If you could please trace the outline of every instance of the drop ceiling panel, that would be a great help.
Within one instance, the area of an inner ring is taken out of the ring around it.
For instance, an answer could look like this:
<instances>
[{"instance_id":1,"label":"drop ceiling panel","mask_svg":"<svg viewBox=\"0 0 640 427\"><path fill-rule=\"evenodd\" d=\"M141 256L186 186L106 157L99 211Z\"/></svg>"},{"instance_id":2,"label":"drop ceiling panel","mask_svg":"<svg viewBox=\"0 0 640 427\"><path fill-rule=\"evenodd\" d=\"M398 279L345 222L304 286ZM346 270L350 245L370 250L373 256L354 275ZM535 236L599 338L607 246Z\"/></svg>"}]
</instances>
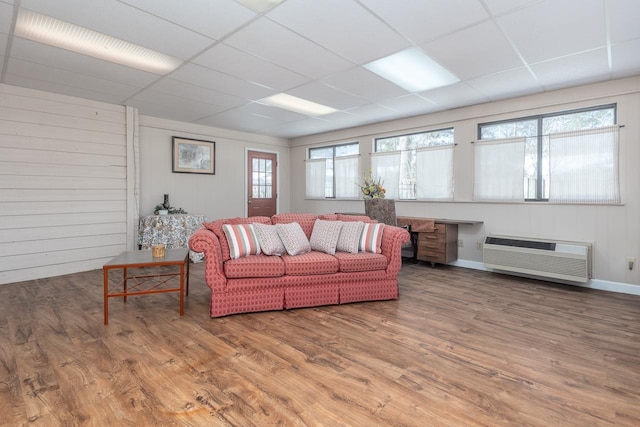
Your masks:
<instances>
[{"instance_id":1,"label":"drop ceiling panel","mask_svg":"<svg viewBox=\"0 0 640 427\"><path fill-rule=\"evenodd\" d=\"M238 26L243 25L257 15L255 13L232 0L188 0L188 4L183 4L176 8L176 0L120 0L123 2L148 12L153 15L161 17L166 20L191 29L196 32L214 39L219 39L233 30Z\"/></svg>"},{"instance_id":2,"label":"drop ceiling panel","mask_svg":"<svg viewBox=\"0 0 640 427\"><path fill-rule=\"evenodd\" d=\"M8 37L6 34L0 33L0 55L4 55L6 51L7 41L8 41Z\"/></svg>"},{"instance_id":3,"label":"drop ceiling panel","mask_svg":"<svg viewBox=\"0 0 640 427\"><path fill-rule=\"evenodd\" d=\"M256 84L251 83L226 74L197 65L191 64L187 64L170 75L171 78L187 82L192 84L224 93L231 94L249 100L257 100L272 95L275 91Z\"/></svg>"},{"instance_id":4,"label":"drop ceiling panel","mask_svg":"<svg viewBox=\"0 0 640 427\"><path fill-rule=\"evenodd\" d=\"M6 3L0 3L0 33L9 34L11 28L11 24L13 15L13 6Z\"/></svg>"},{"instance_id":5,"label":"drop ceiling panel","mask_svg":"<svg viewBox=\"0 0 640 427\"><path fill-rule=\"evenodd\" d=\"M125 4L116 1L94 0L70 0L60 1L38 0L22 0L22 7L122 39L183 59L189 58L206 47L212 44L213 40L175 24L171 23Z\"/></svg>"},{"instance_id":6,"label":"drop ceiling panel","mask_svg":"<svg viewBox=\"0 0 640 427\"><path fill-rule=\"evenodd\" d=\"M524 66L519 68L484 76L467 81L466 83L489 100L495 100L534 93L542 89L541 85L531 73Z\"/></svg>"},{"instance_id":7,"label":"drop ceiling panel","mask_svg":"<svg viewBox=\"0 0 640 427\"><path fill-rule=\"evenodd\" d=\"M381 121L385 119L390 115L396 113L396 111L382 105L378 104L370 104L348 110L349 113L359 116L361 119L363 124L366 123L371 123L377 121Z\"/></svg>"},{"instance_id":8,"label":"drop ceiling panel","mask_svg":"<svg viewBox=\"0 0 640 427\"><path fill-rule=\"evenodd\" d=\"M640 1L634 0L610 0L607 2L610 21L609 28L611 35L611 43L618 43L640 38Z\"/></svg>"},{"instance_id":9,"label":"drop ceiling panel","mask_svg":"<svg viewBox=\"0 0 640 427\"><path fill-rule=\"evenodd\" d=\"M191 100L223 107L223 109L230 109L247 103L247 100L231 95L193 85L173 79L165 78L152 85L148 90Z\"/></svg>"},{"instance_id":10,"label":"drop ceiling panel","mask_svg":"<svg viewBox=\"0 0 640 427\"><path fill-rule=\"evenodd\" d=\"M363 4L399 31L403 35L416 44L421 44L440 36L448 34L488 18L489 16L479 0L435 0L430 1L418 0L403 1L401 7L397 2L386 0L360 0Z\"/></svg>"},{"instance_id":11,"label":"drop ceiling panel","mask_svg":"<svg viewBox=\"0 0 640 427\"><path fill-rule=\"evenodd\" d=\"M119 104L138 90L138 88L134 86L119 83L62 69L33 63L12 58L9 61L7 73L14 76L21 76L30 79L50 83L53 85L63 85L71 90L74 88L94 93L101 93L105 95L101 100L107 98L111 100L117 100ZM12 78L7 75L7 83L14 84ZM72 94L65 90L64 94Z\"/></svg>"},{"instance_id":12,"label":"drop ceiling panel","mask_svg":"<svg viewBox=\"0 0 640 427\"><path fill-rule=\"evenodd\" d=\"M574 85L590 83L601 80L607 77L609 73L607 53L607 49L603 48L597 50L561 58L532 65L532 69L542 85L548 90L552 90L565 86L569 83Z\"/></svg>"},{"instance_id":13,"label":"drop ceiling panel","mask_svg":"<svg viewBox=\"0 0 640 427\"><path fill-rule=\"evenodd\" d=\"M342 90L373 102L405 95L407 91L363 68L358 67L336 75L325 78L323 81L328 84Z\"/></svg>"},{"instance_id":14,"label":"drop ceiling panel","mask_svg":"<svg viewBox=\"0 0 640 427\"><path fill-rule=\"evenodd\" d=\"M253 82L281 91L309 82L309 79L262 59L224 44L218 44L197 57L192 62L239 78L248 81Z\"/></svg>"},{"instance_id":15,"label":"drop ceiling panel","mask_svg":"<svg viewBox=\"0 0 640 427\"><path fill-rule=\"evenodd\" d=\"M640 39L639 39L615 45L611 48L612 56L613 77L618 78L627 77L640 74L640 55L637 54L640 52Z\"/></svg>"},{"instance_id":16,"label":"drop ceiling panel","mask_svg":"<svg viewBox=\"0 0 640 427\"><path fill-rule=\"evenodd\" d=\"M490 100L464 82L460 82L446 87L434 89L420 93L420 95L447 109L468 105L483 103Z\"/></svg>"},{"instance_id":17,"label":"drop ceiling panel","mask_svg":"<svg viewBox=\"0 0 640 427\"><path fill-rule=\"evenodd\" d=\"M463 80L518 67L523 65L517 54L493 21L488 21L463 30L421 46L428 55L458 77Z\"/></svg>"},{"instance_id":18,"label":"drop ceiling panel","mask_svg":"<svg viewBox=\"0 0 640 427\"><path fill-rule=\"evenodd\" d=\"M226 39L225 43L264 59L307 77L314 79L320 78L349 68L354 66L344 59L295 33L265 18L261 18Z\"/></svg>"},{"instance_id":19,"label":"drop ceiling panel","mask_svg":"<svg viewBox=\"0 0 640 427\"><path fill-rule=\"evenodd\" d=\"M288 94L295 96L328 106L339 110L343 110L363 105L370 102L362 98L355 96L332 87L320 82L314 82L291 90L287 91Z\"/></svg>"},{"instance_id":20,"label":"drop ceiling panel","mask_svg":"<svg viewBox=\"0 0 640 427\"><path fill-rule=\"evenodd\" d=\"M306 37L349 60L355 63L362 64L385 56L410 46L408 41L402 37L353 0L288 0L272 11L267 16L297 33Z\"/></svg>"},{"instance_id":21,"label":"drop ceiling panel","mask_svg":"<svg viewBox=\"0 0 640 427\"><path fill-rule=\"evenodd\" d=\"M29 62L67 70L71 72L103 79L108 81L117 82L141 88L158 79L157 75L84 55L20 38L14 38L12 48L12 57Z\"/></svg>"},{"instance_id":22,"label":"drop ceiling panel","mask_svg":"<svg viewBox=\"0 0 640 427\"><path fill-rule=\"evenodd\" d=\"M497 22L503 29L527 62L533 63L605 46L606 42L604 11L604 2L600 0L581 0L578 8L574 0L546 0L531 5L504 16L497 18Z\"/></svg>"},{"instance_id":23,"label":"drop ceiling panel","mask_svg":"<svg viewBox=\"0 0 640 427\"><path fill-rule=\"evenodd\" d=\"M262 128L260 129L260 133L271 136L276 136L284 138L292 138L301 135L306 135L318 133L326 131L329 125L331 126L329 122L324 122L313 118L309 118L304 120Z\"/></svg>"},{"instance_id":24,"label":"drop ceiling panel","mask_svg":"<svg viewBox=\"0 0 640 427\"><path fill-rule=\"evenodd\" d=\"M148 90L126 101L128 105L139 108L141 111L145 111L148 115L175 120L188 122L192 122L206 116L214 114L225 110L225 107L186 99L173 96L158 92Z\"/></svg>"},{"instance_id":25,"label":"drop ceiling panel","mask_svg":"<svg viewBox=\"0 0 640 427\"><path fill-rule=\"evenodd\" d=\"M517 9L534 2L539 0L484 0L493 15L500 15L513 10Z\"/></svg>"},{"instance_id":26,"label":"drop ceiling panel","mask_svg":"<svg viewBox=\"0 0 640 427\"><path fill-rule=\"evenodd\" d=\"M261 128L270 126L279 125L280 123L270 118L259 115L249 114L241 109L237 109L228 111L198 120L195 123L205 125L226 128L231 127L238 130L248 132L253 132Z\"/></svg>"},{"instance_id":27,"label":"drop ceiling panel","mask_svg":"<svg viewBox=\"0 0 640 427\"><path fill-rule=\"evenodd\" d=\"M273 122L286 123L306 119L308 116L290 111L254 102L234 109L234 112L241 112L266 118L272 120Z\"/></svg>"},{"instance_id":28,"label":"drop ceiling panel","mask_svg":"<svg viewBox=\"0 0 640 427\"><path fill-rule=\"evenodd\" d=\"M380 102L381 105L388 107L398 112L411 115L425 114L439 110L441 108L431 101L414 94L404 95L404 96L383 101Z\"/></svg>"}]
</instances>

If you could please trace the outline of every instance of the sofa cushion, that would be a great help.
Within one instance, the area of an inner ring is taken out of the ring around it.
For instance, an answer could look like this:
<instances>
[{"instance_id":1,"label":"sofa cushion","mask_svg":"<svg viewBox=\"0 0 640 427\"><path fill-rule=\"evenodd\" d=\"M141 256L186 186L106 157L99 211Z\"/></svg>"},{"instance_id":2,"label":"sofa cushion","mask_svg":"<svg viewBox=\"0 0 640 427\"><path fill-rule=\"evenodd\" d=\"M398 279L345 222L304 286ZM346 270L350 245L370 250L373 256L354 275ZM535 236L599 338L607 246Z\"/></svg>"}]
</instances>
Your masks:
<instances>
[{"instance_id":1,"label":"sofa cushion","mask_svg":"<svg viewBox=\"0 0 640 427\"><path fill-rule=\"evenodd\" d=\"M286 224L294 222L298 223L301 227L305 234L308 240L310 238L315 222L318 217L317 215L305 213L284 213L282 214L277 214L271 217L272 222L275 226L275 224Z\"/></svg>"},{"instance_id":2,"label":"sofa cushion","mask_svg":"<svg viewBox=\"0 0 640 427\"><path fill-rule=\"evenodd\" d=\"M359 272L381 270L386 270L388 261L384 255L367 252L352 253L340 252L336 252L335 257L339 263L339 272Z\"/></svg>"},{"instance_id":3,"label":"sofa cushion","mask_svg":"<svg viewBox=\"0 0 640 427\"><path fill-rule=\"evenodd\" d=\"M365 223L362 232L360 240L359 249L361 251L365 251L375 253L381 253L381 243L383 231L385 224L379 223L371 224L373 223Z\"/></svg>"},{"instance_id":4,"label":"sofa cushion","mask_svg":"<svg viewBox=\"0 0 640 427\"><path fill-rule=\"evenodd\" d=\"M285 271L284 263L281 258L262 254L258 254L236 259L227 260L224 264L224 268L225 276L230 279L235 278L248 278L271 277L279 277L284 275Z\"/></svg>"},{"instance_id":5,"label":"sofa cushion","mask_svg":"<svg viewBox=\"0 0 640 427\"><path fill-rule=\"evenodd\" d=\"M281 256L284 262L286 275L310 275L333 274L338 272L339 267L339 263L336 257L331 255L316 251L312 251L304 254L295 256L285 255Z\"/></svg>"},{"instance_id":6,"label":"sofa cushion","mask_svg":"<svg viewBox=\"0 0 640 427\"><path fill-rule=\"evenodd\" d=\"M364 223L360 221L355 221L353 222L343 222L336 248L336 251L341 252L358 253L360 240Z\"/></svg>"},{"instance_id":7,"label":"sofa cushion","mask_svg":"<svg viewBox=\"0 0 640 427\"><path fill-rule=\"evenodd\" d=\"M271 224L271 218L263 216L255 216L246 218L240 217L216 220L211 222L204 222L203 226L213 232L219 240L220 246L221 247L222 261L230 260L230 254L228 242L224 232L222 230L222 226L225 224L247 224L256 223Z\"/></svg>"},{"instance_id":8,"label":"sofa cushion","mask_svg":"<svg viewBox=\"0 0 640 427\"><path fill-rule=\"evenodd\" d=\"M306 253L312 251L307 237L298 223L292 222L294 223L281 224L277 224L276 227L278 234L284 245L288 254L293 256Z\"/></svg>"},{"instance_id":9,"label":"sofa cushion","mask_svg":"<svg viewBox=\"0 0 640 427\"><path fill-rule=\"evenodd\" d=\"M333 255L336 251L336 247L342 226L342 222L336 221L326 221L319 219L317 219L314 226L310 240L309 239L311 249Z\"/></svg>"},{"instance_id":10,"label":"sofa cushion","mask_svg":"<svg viewBox=\"0 0 640 427\"><path fill-rule=\"evenodd\" d=\"M223 224L222 229L227 239L231 259L235 259L251 255L255 255L260 253L260 245L256 234L252 224Z\"/></svg>"},{"instance_id":11,"label":"sofa cushion","mask_svg":"<svg viewBox=\"0 0 640 427\"><path fill-rule=\"evenodd\" d=\"M253 223L259 241L262 252L267 255L275 255L279 256L286 253L286 249L277 232L276 226L267 224Z\"/></svg>"}]
</instances>

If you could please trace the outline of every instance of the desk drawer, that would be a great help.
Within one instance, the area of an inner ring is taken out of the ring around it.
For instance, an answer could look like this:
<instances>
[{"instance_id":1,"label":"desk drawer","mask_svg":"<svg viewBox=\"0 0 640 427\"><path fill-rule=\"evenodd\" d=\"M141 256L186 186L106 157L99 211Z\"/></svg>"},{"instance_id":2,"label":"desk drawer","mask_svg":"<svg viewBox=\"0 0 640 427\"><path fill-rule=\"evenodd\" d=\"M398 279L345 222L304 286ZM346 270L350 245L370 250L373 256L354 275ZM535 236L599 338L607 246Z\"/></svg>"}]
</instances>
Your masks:
<instances>
[{"instance_id":1,"label":"desk drawer","mask_svg":"<svg viewBox=\"0 0 640 427\"><path fill-rule=\"evenodd\" d=\"M446 234L424 233L420 233L418 240L418 246L425 245L431 245L441 243L446 243Z\"/></svg>"}]
</instances>

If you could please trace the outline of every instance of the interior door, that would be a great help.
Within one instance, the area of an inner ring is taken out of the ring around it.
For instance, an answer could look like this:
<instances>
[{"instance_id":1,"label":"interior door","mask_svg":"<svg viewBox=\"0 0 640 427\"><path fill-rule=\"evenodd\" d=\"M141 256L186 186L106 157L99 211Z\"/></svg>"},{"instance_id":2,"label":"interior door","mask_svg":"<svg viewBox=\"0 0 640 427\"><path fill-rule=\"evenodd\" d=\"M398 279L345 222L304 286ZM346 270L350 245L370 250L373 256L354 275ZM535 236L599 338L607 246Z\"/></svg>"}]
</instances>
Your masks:
<instances>
[{"instance_id":1,"label":"interior door","mask_svg":"<svg viewBox=\"0 0 640 427\"><path fill-rule=\"evenodd\" d=\"M248 206L247 211L249 216L271 216L276 214L277 202L277 155L274 153L269 153L254 151L248 151L248 196L247 200Z\"/></svg>"}]
</instances>

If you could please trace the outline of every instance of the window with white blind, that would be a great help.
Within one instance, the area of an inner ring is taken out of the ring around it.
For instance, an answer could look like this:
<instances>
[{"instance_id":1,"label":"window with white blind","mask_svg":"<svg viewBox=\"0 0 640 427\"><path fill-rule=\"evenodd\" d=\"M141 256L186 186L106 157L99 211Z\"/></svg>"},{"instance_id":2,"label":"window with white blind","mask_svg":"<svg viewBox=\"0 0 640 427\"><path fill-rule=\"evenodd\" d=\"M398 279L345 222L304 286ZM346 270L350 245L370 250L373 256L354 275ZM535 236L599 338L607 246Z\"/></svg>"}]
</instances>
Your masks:
<instances>
[{"instance_id":1,"label":"window with white blind","mask_svg":"<svg viewBox=\"0 0 640 427\"><path fill-rule=\"evenodd\" d=\"M453 178L454 132L453 128L445 129L375 139L375 151L371 157L371 167L373 175L382 179L386 191L386 197L403 200L420 199L434 199L449 200L453 199Z\"/></svg>"},{"instance_id":2,"label":"window with white blind","mask_svg":"<svg viewBox=\"0 0 640 427\"><path fill-rule=\"evenodd\" d=\"M306 198L358 198L360 194L358 185L359 163L359 147L358 143L336 145L313 148L309 148L309 157L305 162L306 176Z\"/></svg>"},{"instance_id":3,"label":"window with white blind","mask_svg":"<svg viewBox=\"0 0 640 427\"><path fill-rule=\"evenodd\" d=\"M478 130L480 140L474 146L474 200L501 201L549 201L563 203L620 203L618 172L619 161L618 146L619 128L616 124L616 105L606 105L590 108L542 115L504 121L480 124Z\"/></svg>"}]
</instances>

